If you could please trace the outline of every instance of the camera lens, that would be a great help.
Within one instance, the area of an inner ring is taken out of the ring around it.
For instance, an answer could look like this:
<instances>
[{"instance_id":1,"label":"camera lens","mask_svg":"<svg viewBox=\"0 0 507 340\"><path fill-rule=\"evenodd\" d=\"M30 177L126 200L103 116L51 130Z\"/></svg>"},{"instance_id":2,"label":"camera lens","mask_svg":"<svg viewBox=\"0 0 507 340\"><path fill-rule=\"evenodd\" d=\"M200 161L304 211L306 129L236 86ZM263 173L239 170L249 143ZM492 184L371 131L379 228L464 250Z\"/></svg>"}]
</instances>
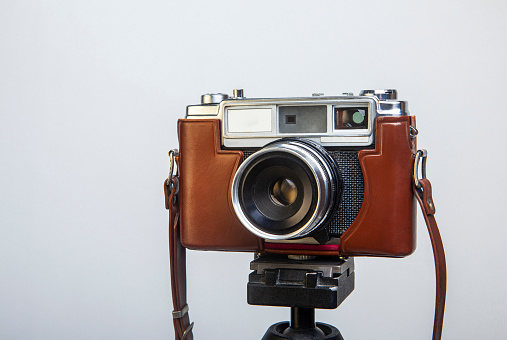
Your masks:
<instances>
[{"instance_id":1,"label":"camera lens","mask_svg":"<svg viewBox=\"0 0 507 340\"><path fill-rule=\"evenodd\" d=\"M273 185L271 191L271 197L274 201L277 204L286 206L292 204L296 200L297 194L297 188L295 184L291 180L287 178L279 178Z\"/></svg>"},{"instance_id":2,"label":"camera lens","mask_svg":"<svg viewBox=\"0 0 507 340\"><path fill-rule=\"evenodd\" d=\"M243 225L257 236L268 239L288 239L307 236L325 225L338 203L340 196L341 181L337 165L334 161L320 145L307 140L293 138L280 140L269 144L246 159L236 173L233 181L232 192L233 206L237 216Z\"/></svg>"}]
</instances>

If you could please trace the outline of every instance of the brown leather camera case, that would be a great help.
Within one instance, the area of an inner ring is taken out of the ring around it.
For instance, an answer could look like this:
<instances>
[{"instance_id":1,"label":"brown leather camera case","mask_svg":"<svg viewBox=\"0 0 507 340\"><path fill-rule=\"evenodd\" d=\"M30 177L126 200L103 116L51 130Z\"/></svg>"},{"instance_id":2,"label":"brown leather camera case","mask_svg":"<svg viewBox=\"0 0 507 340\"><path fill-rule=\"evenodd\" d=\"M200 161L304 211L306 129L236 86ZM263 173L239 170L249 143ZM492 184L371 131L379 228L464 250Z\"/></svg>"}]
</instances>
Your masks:
<instances>
[{"instance_id":1,"label":"brown leather camera case","mask_svg":"<svg viewBox=\"0 0 507 340\"><path fill-rule=\"evenodd\" d=\"M399 257L409 255L415 250L416 242L415 202L412 189L413 156L416 150L415 139L410 137L410 126L415 124L415 117L401 116L403 117L381 117L376 119L376 132L375 149L360 150L358 157L363 171L365 193L362 206L358 215L354 222L340 238L340 255L390 256ZM242 151L221 150L220 120L211 119L183 119L178 121L178 132L180 145L179 164L180 173L179 192L181 219L181 242L186 248L204 250L253 251L264 251L262 241L245 229L236 217L232 207L231 188L233 178L242 158ZM306 254L304 250L292 251L288 253Z\"/></svg>"},{"instance_id":2,"label":"brown leather camera case","mask_svg":"<svg viewBox=\"0 0 507 340\"><path fill-rule=\"evenodd\" d=\"M387 117L377 118L376 133L376 142L374 150L363 150L359 152L359 159L363 173L365 190L362 206L354 222L340 238L340 254L345 255L388 256L400 257L409 255L416 249L416 203L412 192L413 170L413 157L416 151L415 137L411 140L410 131L411 122L415 126L415 117Z\"/></svg>"},{"instance_id":3,"label":"brown leather camera case","mask_svg":"<svg viewBox=\"0 0 507 340\"><path fill-rule=\"evenodd\" d=\"M181 241L184 246L191 249L208 250L253 251L261 250L262 241L245 229L236 217L232 207L231 192L232 180L244 154L240 151L221 150L220 135L220 121L211 119L207 120L186 120L178 120L178 130L180 149L179 157L180 185L179 191L181 222Z\"/></svg>"}]
</instances>

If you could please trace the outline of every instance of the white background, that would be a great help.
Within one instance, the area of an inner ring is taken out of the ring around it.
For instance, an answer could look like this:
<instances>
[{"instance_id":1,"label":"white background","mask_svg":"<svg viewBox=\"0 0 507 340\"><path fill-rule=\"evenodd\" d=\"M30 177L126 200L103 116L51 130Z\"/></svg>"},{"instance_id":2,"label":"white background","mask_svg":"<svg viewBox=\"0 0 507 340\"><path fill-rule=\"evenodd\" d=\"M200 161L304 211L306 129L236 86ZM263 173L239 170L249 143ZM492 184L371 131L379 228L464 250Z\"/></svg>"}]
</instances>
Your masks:
<instances>
[{"instance_id":1,"label":"white background","mask_svg":"<svg viewBox=\"0 0 507 340\"><path fill-rule=\"evenodd\" d=\"M177 146L176 120L185 114L186 105L198 103L203 92L232 92L232 88L244 88L247 97L307 96L312 93L339 94L369 88L396 88L418 120L419 147L429 149L428 174L433 184L438 220L445 244L448 263L448 296L443 339L505 339L507 308L505 162L507 47L507 2L501 1L166 1L0 1L0 339L172 339L171 302L168 268L167 213L163 205L162 182L168 171L167 151ZM338 326L346 339L430 339L433 316L434 282L432 253L425 227L419 213L418 250L406 259L356 259L356 290L337 310L317 311L317 319ZM289 319L287 308L249 306L246 302L246 283L252 254L193 252L188 254L190 316L195 323L195 339L259 339L270 324Z\"/></svg>"}]
</instances>

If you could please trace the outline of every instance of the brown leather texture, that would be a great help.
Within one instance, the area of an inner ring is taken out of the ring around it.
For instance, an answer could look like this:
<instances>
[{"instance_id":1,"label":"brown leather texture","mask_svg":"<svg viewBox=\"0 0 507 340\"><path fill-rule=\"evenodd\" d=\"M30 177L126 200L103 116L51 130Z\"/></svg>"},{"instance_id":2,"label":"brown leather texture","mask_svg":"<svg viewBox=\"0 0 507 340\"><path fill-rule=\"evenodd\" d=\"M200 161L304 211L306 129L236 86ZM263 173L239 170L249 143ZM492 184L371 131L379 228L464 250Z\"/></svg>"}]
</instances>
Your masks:
<instances>
[{"instance_id":1,"label":"brown leather texture","mask_svg":"<svg viewBox=\"0 0 507 340\"><path fill-rule=\"evenodd\" d=\"M178 181L178 177L174 176L171 180L172 190L169 189L169 183L165 182L164 187L165 199L166 207L169 211L169 245L171 284L172 296L174 311L182 311L187 305L186 260L186 252L180 241L179 214L179 203L177 195ZM192 328L193 324L190 323L189 314L186 313L180 317L172 319L175 332L175 340L182 339L184 335L186 340L193 340Z\"/></svg>"},{"instance_id":2,"label":"brown leather texture","mask_svg":"<svg viewBox=\"0 0 507 340\"><path fill-rule=\"evenodd\" d=\"M220 121L212 119L180 119L178 123L179 149L179 159L180 184L179 193L181 212L181 241L184 246L191 249L208 250L253 251L261 251L262 241L244 228L237 218L233 210L231 196L231 188L233 177L242 159L242 151L221 150L220 135Z\"/></svg>"},{"instance_id":3,"label":"brown leather texture","mask_svg":"<svg viewBox=\"0 0 507 340\"><path fill-rule=\"evenodd\" d=\"M376 138L375 149L360 150L359 159L363 172L365 192L362 207L355 221L342 236L340 242L340 254L346 256L380 256L401 257L409 255L415 250L416 242L415 202L411 186L412 180L413 158L416 146L415 138L410 138L410 126L415 124L415 117L379 117L376 121ZM232 207L231 194L232 179L242 159L241 151L220 149L220 121L211 119L183 119L178 121L178 131L180 143L179 165L180 171L181 229L181 241L184 246L191 249L241 251L262 251L262 240L256 237L244 228L236 217ZM294 250L290 253L314 255L315 251Z\"/></svg>"},{"instance_id":4,"label":"brown leather texture","mask_svg":"<svg viewBox=\"0 0 507 340\"><path fill-rule=\"evenodd\" d=\"M411 140L410 133L411 123L415 125L415 120L408 116L402 117L381 117L376 119L376 133L375 150L360 150L359 159L363 171L364 183L364 196L361 208L354 222L340 238L340 254L347 256L378 256L401 257L409 255L416 249L416 238L415 202L412 190L412 174L415 150L415 140Z\"/></svg>"},{"instance_id":5,"label":"brown leather texture","mask_svg":"<svg viewBox=\"0 0 507 340\"><path fill-rule=\"evenodd\" d=\"M445 253L443 243L435 217L435 205L432 196L432 188L429 179L419 179L420 188L413 187L414 193L421 207L430 238L434 256L436 287L435 307L433 333L432 340L440 340L443 328L444 312L445 308L447 281Z\"/></svg>"}]
</instances>

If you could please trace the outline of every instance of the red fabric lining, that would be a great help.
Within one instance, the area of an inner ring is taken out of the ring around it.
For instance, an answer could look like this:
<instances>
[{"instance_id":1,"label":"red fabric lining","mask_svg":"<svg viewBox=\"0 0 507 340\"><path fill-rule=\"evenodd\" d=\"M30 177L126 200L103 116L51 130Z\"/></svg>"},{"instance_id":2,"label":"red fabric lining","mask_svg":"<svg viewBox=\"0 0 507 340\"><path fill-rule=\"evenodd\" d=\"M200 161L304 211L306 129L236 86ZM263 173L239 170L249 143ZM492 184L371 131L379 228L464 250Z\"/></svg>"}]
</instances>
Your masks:
<instances>
[{"instance_id":1,"label":"red fabric lining","mask_svg":"<svg viewBox=\"0 0 507 340\"><path fill-rule=\"evenodd\" d=\"M339 251L340 247L339 245L320 245L304 244L282 243L275 243L265 242L264 246L265 249L288 250L309 250L332 251Z\"/></svg>"}]
</instances>

